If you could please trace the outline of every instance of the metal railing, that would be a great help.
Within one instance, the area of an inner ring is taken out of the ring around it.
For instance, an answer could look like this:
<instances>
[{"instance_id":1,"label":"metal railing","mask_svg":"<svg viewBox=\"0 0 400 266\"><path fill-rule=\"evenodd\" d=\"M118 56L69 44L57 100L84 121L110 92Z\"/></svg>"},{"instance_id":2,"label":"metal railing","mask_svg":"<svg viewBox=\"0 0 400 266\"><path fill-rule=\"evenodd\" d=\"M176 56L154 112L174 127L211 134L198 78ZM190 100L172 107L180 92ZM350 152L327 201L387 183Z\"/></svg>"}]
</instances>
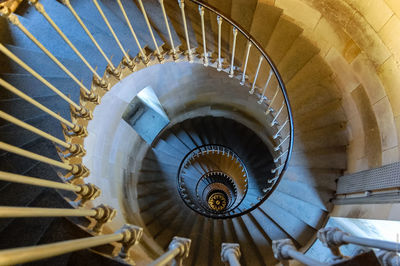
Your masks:
<instances>
[{"instance_id":1,"label":"metal railing","mask_svg":"<svg viewBox=\"0 0 400 266\"><path fill-rule=\"evenodd\" d=\"M238 79L241 85L246 85L250 87L249 93L258 97L258 104L264 104L267 118L271 115L270 127L276 126L276 131L273 138L276 142L273 151L278 152L273 159L277 166L270 172L277 177L272 180L276 183L279 182L288 166L292 154L294 137L293 128L294 128L292 112L287 92L283 81L275 65L263 48L241 25L217 9L199 0L189 0L199 6L201 23L203 24L204 9L217 16L217 21L215 21L218 27L217 59L213 65L220 71L226 71L232 79L233 76ZM223 62L228 63L228 61L222 58L221 49L221 38L222 32L221 27L222 23L228 23L232 29L232 40L229 67L223 68ZM244 61L241 72L236 73L235 69L239 69L235 66L236 44L239 33L247 42L246 48L244 52ZM208 63L209 59L205 59L208 54L206 46L204 27L202 25L203 47L203 63ZM249 59L259 58L256 70L252 72L248 67ZM266 193L260 203L261 204L273 191L276 185L269 189L265 188ZM265 82L262 82L262 70L268 71ZM250 58L251 50L255 51L259 55L254 55ZM250 211L260 205L258 204L248 210ZM263 62L268 63L264 69ZM185 23L185 32L187 31ZM268 93L271 95L269 98Z\"/></svg>"},{"instance_id":2,"label":"metal railing","mask_svg":"<svg viewBox=\"0 0 400 266\"><path fill-rule=\"evenodd\" d=\"M126 255L129 253L129 249L140 240L143 232L142 228L130 225L125 225L118 231L116 233L105 235L89 237L75 240L65 241L56 243L27 247L17 248L0 251L0 265L12 265L40 260L72 252L94 247L115 242L119 242L122 244L122 248L119 254L122 258L126 259Z\"/></svg>"},{"instance_id":3,"label":"metal railing","mask_svg":"<svg viewBox=\"0 0 400 266\"><path fill-rule=\"evenodd\" d=\"M1 118L54 143L59 151L60 161L0 141L0 149L68 171L61 182L44 180L38 177L33 177L0 171L0 180L75 192L79 200L76 209L34 208L0 206L0 217L39 217L82 216L97 220L95 226L87 230L94 234L101 233L103 225L111 220L115 215L115 209L104 205L91 209L85 207L85 203L98 197L102 191L93 184L84 184L83 179L91 173L82 163L82 158L85 154L84 148L81 144L88 133L86 127L96 105L100 103L100 99L112 87L107 75L110 73L119 80L123 69L127 66L131 72L135 72L135 65L143 62L146 67L151 59L156 58L158 63L162 63L169 54L157 42L144 6L141 0L137 1L156 51L152 54L146 54L132 26L132 22L125 10L121 1L117 0L119 7L139 50L138 58L132 58L129 54L129 46L120 40L98 1L92 0L107 28L123 55L120 65L115 66L101 44L91 33L68 0L62 0L99 52L108 64L103 77L53 20L39 0L30 0L30 4L35 7L93 75L93 87L89 88L28 30L8 6L0 6L0 14L20 30L76 84L81 93L80 102L76 103L27 64L10 51L6 46L0 43L0 51L23 68L62 99L70 105L72 117L71 121L61 116L55 111L45 106L3 79L0 79L1 86L59 121L63 127L65 140L60 139L5 112L0 111ZM171 46L171 54L174 61L185 58L190 62L197 61L195 57L202 57L201 63L205 66L210 65L220 71L226 72L229 77L237 79L240 84L249 88L249 93L257 97L254 103L264 107L267 121L274 130L274 146L276 168L271 172L275 176L270 183L278 182L283 175L290 159L293 147L293 122L291 108L283 81L273 62L257 41L237 23L216 9L198 0L190 0L199 7L202 41L202 55L197 55L191 46L184 0L178 0L184 37L186 41L186 48L183 54L174 45L163 0L159 2ZM113 234L32 247L19 248L0 251L0 265L7 265L28 262L113 242L122 242L121 258L129 258L128 250L141 239L142 229L134 226L127 225L119 231ZM179 265L188 254L190 246L190 239L174 237L167 252L152 264L161 265L173 261ZM213 61L207 48L212 46L207 44L205 20L205 12L211 12L217 16L216 22L218 29L217 59ZM230 54L225 58L222 54L221 44L222 40L222 22L231 25L232 39ZM222 247L222 259L233 264L239 261L240 252L237 246L229 246L228 244ZM245 58L240 72L238 60L242 51L238 50L238 40L243 37L248 41L244 52ZM255 208L267 198L273 189L266 189L264 198L246 212ZM257 69L252 69L251 64L254 60L252 51L256 51Z\"/></svg>"},{"instance_id":4,"label":"metal railing","mask_svg":"<svg viewBox=\"0 0 400 266\"><path fill-rule=\"evenodd\" d=\"M172 265L179 266L181 266L184 259L188 257L191 243L190 239L178 237L174 237L170 244L169 244L167 252L165 253L150 264L150 266L160 266L167 265L172 262Z\"/></svg>"},{"instance_id":5,"label":"metal railing","mask_svg":"<svg viewBox=\"0 0 400 266\"><path fill-rule=\"evenodd\" d=\"M396 266L400 265L400 256L398 255L400 251L400 244L395 242L386 241L368 238L365 238L353 236L348 233L344 232L337 228L321 228L318 232L317 236L323 245L329 249L332 255L329 262L321 262L307 256L296 249L291 239L273 240L272 247L275 258L283 262L290 260L295 260L307 265L332 265L347 261L351 262L352 260L357 261L357 256L351 257L344 256L339 249L341 245L352 244L367 247L374 250L374 257L381 265L392 266ZM359 266L359 262L354 264Z\"/></svg>"}]
</instances>

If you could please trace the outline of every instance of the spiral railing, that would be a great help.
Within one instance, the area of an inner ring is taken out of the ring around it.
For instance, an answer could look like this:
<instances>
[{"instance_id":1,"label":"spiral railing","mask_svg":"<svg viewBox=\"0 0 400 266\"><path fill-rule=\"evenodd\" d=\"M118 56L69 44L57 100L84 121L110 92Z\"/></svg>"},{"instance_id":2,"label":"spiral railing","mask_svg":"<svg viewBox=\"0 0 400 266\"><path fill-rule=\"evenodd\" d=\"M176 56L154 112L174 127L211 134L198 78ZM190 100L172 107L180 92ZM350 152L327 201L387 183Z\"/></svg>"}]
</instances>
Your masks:
<instances>
[{"instance_id":1,"label":"spiral railing","mask_svg":"<svg viewBox=\"0 0 400 266\"><path fill-rule=\"evenodd\" d=\"M132 20L126 12L121 1L117 0L119 6L139 50L139 54L132 57L128 51L130 43L122 43L103 11L97 0L92 0L102 18L107 26L105 30L109 32L123 55L118 66L113 64L108 53L102 46L100 41L95 38L68 0L61 0L83 29L108 64L103 75L89 63L79 50L52 19L39 0L29 1L73 51L94 76L90 88L76 76L30 32L7 5L0 5L0 14L20 30L74 82L81 93L79 103L74 102L70 98L17 56L4 45L0 43L0 51L24 69L70 105L71 120L66 119L1 78L0 85L7 90L59 121L63 127L64 139L57 138L2 111L0 117L54 143L57 149L60 160L49 158L0 141L0 149L53 166L60 170L61 182L48 181L38 177L25 176L7 172L0 172L0 180L75 192L77 197L71 209L32 208L1 206L0 211L0 218L76 216L86 217L92 221L92 227L85 229L94 236L89 238L37 246L4 250L0 251L0 265L8 265L28 262L109 243L121 243L119 257L128 262L131 247L138 243L142 234L142 229L128 224L119 231L112 234L101 235L105 224L115 216L115 210L107 205L93 206L91 201L102 192L94 184L85 184L84 179L90 175L90 170L82 164L82 158L85 154L84 139L88 133L86 129L94 110L104 95L118 82L134 72L152 65L167 62L179 62L186 61L203 64L224 72L231 78L235 78L254 95L254 103L264 107L266 120L276 133L272 136L274 146L273 150L275 167L272 171L275 177L268 181L264 190L265 194L260 203L267 198L283 175L290 159L293 147L293 121L291 108L285 87L277 69L268 55L251 35L237 23L221 12L202 2L195 0L190 1L199 6L203 53L196 53L190 42L185 12L185 1L179 0L176 8L181 10L181 26L185 35L186 45L176 47L171 36L171 32L163 0L159 0L169 39L170 50L157 43L142 0L137 0L155 48L154 52L147 52L139 42L135 32L132 27ZM163 265L173 260L181 260L187 256L191 240L176 238L171 243L169 250L159 259L153 265ZM207 49L207 44L204 14L206 10L216 17L215 22L218 28L218 49L212 56ZM221 39L222 23L228 23L232 31L231 52L225 56L222 55ZM245 58L242 64L234 57L238 53L237 42L242 38L248 41L245 50ZM248 67L248 62L259 62L255 70Z\"/></svg>"}]
</instances>

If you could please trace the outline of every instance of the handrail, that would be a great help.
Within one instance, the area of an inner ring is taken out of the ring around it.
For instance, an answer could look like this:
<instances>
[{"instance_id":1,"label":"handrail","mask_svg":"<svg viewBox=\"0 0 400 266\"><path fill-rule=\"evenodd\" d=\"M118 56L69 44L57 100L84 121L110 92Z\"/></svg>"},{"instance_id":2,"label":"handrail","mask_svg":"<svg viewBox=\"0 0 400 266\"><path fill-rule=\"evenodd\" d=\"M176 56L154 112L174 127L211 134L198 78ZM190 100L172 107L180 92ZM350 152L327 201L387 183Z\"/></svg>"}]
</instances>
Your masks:
<instances>
[{"instance_id":1,"label":"handrail","mask_svg":"<svg viewBox=\"0 0 400 266\"><path fill-rule=\"evenodd\" d=\"M324 228L319 230L317 235L319 240L326 246L330 248L332 252L340 254L340 252L338 249L341 245L348 244L352 244L370 247L391 251L398 253L400 250L400 245L399 243L381 240L353 236L348 233L344 232L337 228L333 228L327 227L329 228Z\"/></svg>"},{"instance_id":2,"label":"handrail","mask_svg":"<svg viewBox=\"0 0 400 266\"><path fill-rule=\"evenodd\" d=\"M82 164L71 164L62 162L31 152L12 145L0 141L0 149L9 152L28 158L48 164L67 170L73 175L72 179L81 178L87 177L90 173L88 169Z\"/></svg>"},{"instance_id":3,"label":"handrail","mask_svg":"<svg viewBox=\"0 0 400 266\"><path fill-rule=\"evenodd\" d=\"M150 264L148 265L153 266L161 266L166 265L171 262L174 261L173 265L181 266L184 258L188 257L191 243L191 240L187 238L177 237L175 236L168 246L168 251L162 255Z\"/></svg>"},{"instance_id":4,"label":"handrail","mask_svg":"<svg viewBox=\"0 0 400 266\"><path fill-rule=\"evenodd\" d=\"M292 240L288 239L282 239L278 240L273 240L272 243L272 247L274 254L275 258L281 261L293 259L298 261L305 265L318 266L328 265L326 264L321 262L313 259L296 250Z\"/></svg>"},{"instance_id":5,"label":"handrail","mask_svg":"<svg viewBox=\"0 0 400 266\"><path fill-rule=\"evenodd\" d=\"M24 263L52 257L94 247L115 242L120 242L123 246L123 251L121 251L120 255L127 254L129 249L139 241L143 232L142 228L131 225L124 225L120 230L112 234L90 237L54 243L35 246L9 249L0 251L0 265L12 265Z\"/></svg>"},{"instance_id":6,"label":"handrail","mask_svg":"<svg viewBox=\"0 0 400 266\"><path fill-rule=\"evenodd\" d=\"M271 69L274 73L280 87L284 100L286 107L290 128L289 129L289 139L287 156L279 175L276 185L267 193L261 201L250 209L248 210L250 211L258 206L272 193L277 186L277 184L282 178L287 168L292 155L294 138L294 129L293 116L291 106L289 100L288 94L281 76L277 68L268 54L249 32L244 29L241 25L234 20L230 18L222 12L216 8L211 6L204 2L200 0L189 0L193 3L203 7L213 13L217 15L217 18L221 18L226 21L235 29L241 33L259 52L262 56L268 63ZM285 137L284 141L279 144L274 148L280 147L283 142L287 140ZM268 109L270 108L268 105Z\"/></svg>"},{"instance_id":7,"label":"handrail","mask_svg":"<svg viewBox=\"0 0 400 266\"><path fill-rule=\"evenodd\" d=\"M28 176L20 175L2 171L0 171L0 180L18 183L36 186L51 188L65 190L74 192L80 196L79 206L83 206L87 201L92 200L96 198L101 194L101 190L93 184L87 183L89 184L76 185L68 183L57 182Z\"/></svg>"}]
</instances>

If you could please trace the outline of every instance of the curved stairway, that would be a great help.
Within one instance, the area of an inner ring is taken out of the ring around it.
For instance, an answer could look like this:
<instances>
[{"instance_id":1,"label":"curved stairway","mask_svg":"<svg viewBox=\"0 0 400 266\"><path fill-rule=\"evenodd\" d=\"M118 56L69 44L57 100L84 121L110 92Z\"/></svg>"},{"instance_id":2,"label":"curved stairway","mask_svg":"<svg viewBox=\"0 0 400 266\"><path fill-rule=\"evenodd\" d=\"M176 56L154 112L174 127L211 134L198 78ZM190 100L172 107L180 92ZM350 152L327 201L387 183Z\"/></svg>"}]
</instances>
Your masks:
<instances>
[{"instance_id":1,"label":"curved stairway","mask_svg":"<svg viewBox=\"0 0 400 266\"><path fill-rule=\"evenodd\" d=\"M180 185L177 180L180 168L192 151L203 148L203 152L207 154L206 145L229 147L240 158L248 173L248 180L259 180L259 184L249 183L247 193L256 195L246 198L241 206L251 207L262 198L255 189L261 187L267 176L275 176L270 173L274 166L273 161L266 146L257 135L246 127L232 120L215 117L199 117L183 121L165 130L148 151L143 161L137 188L140 214L146 227L154 238L163 248L167 248L171 237L177 235L193 239L192 248L199 251L190 255L188 260L193 264L212 265L219 264L220 248L222 242L234 242L240 244L246 264L251 265L261 264L274 260L271 248L271 241L276 239L291 238L298 247L305 246L323 224L329 207L309 186L288 180L282 180L278 187L263 204L251 212L238 217L229 219L226 213L220 217L208 218L210 214L200 211L197 215L185 205L176 187ZM230 167L225 168L221 167L213 168L213 163L202 160L203 169L199 164L197 169L191 166L185 176L188 182L195 182L206 173L221 169L226 173L230 171ZM330 197L321 197L326 201ZM215 159L211 162L221 162ZM191 175L196 177L190 180Z\"/></svg>"},{"instance_id":2,"label":"curved stairway","mask_svg":"<svg viewBox=\"0 0 400 266\"><path fill-rule=\"evenodd\" d=\"M255 3L244 4L241 11L246 17L237 15L236 1L209 1L235 19L255 36L274 60L285 81L294 114L295 136L293 156L284 177L268 199L255 209L241 216L225 219L212 219L197 213L187 207L179 196L176 182L179 165L185 155L192 150L202 145L217 144L231 148L245 163L250 175L259 176L270 175L274 165L269 152L253 152L261 149L260 140L250 134L242 135L244 125L221 118L201 117L167 129L170 134L163 134L142 162L138 186L138 202L146 233L164 249L174 235L189 237L193 240L188 265L219 265L221 242L239 242L242 253L242 263L246 265L261 265L275 261L271 248L271 239L291 238L299 248L310 245L317 231L325 222L331 208L329 200L335 189L335 180L346 167L346 119L340 106L340 99L337 89L331 79L332 72L318 54L318 50L301 34L302 30L282 15L282 10ZM1 41L10 50L64 93L76 102L82 101L77 85L67 76L24 35L14 26L2 28ZM90 88L93 76L80 60L34 8L23 2L18 12L20 21L69 69ZM65 118L70 119L70 106L11 60L1 55L0 60L0 77ZM55 0L42 1L47 12L82 53L92 66L97 66L100 72L106 69L107 63L65 6ZM0 106L1 110L59 138L65 138L58 121L2 88ZM70 1L86 25L117 66L123 56L91 1ZM52 143L16 126L2 120L0 132L2 141L54 159L59 157ZM61 170L2 151L0 161L2 171L59 180L57 173ZM2 205L19 206L36 206L37 197L48 191L36 189L26 185L1 182ZM122 43L128 48L130 56L135 57L139 52L117 4L111 1L105 1L100 4ZM133 25L139 39L150 57L156 49L150 37L139 6L134 2L122 1L130 17L135 18ZM169 39L161 17L158 1L143 1L158 44L168 43ZM185 35L182 29L179 10L175 1L166 1L165 6L172 29L172 36L177 47L184 49ZM201 40L201 30L197 6L186 2L190 37L192 46L197 47ZM56 223L40 218L36 229L30 229L37 232L36 236L21 242L10 243L7 247L27 246L42 243L48 230L55 230ZM15 238L31 219L18 225L18 219L1 221L1 239ZM216 37L216 18L211 14L207 20L208 40ZM237 45L236 64L243 67L245 41L239 39ZM231 35L224 33L222 54L229 58ZM254 71L257 66L258 59L250 56L248 69ZM264 83L269 73L261 69L259 83ZM249 186L249 189L257 187L255 198L262 196L262 186ZM145 241L142 248L152 254L157 253ZM62 197L70 202L76 196L62 193ZM265 28L256 25L264 17ZM266 96L271 100L274 91L267 91ZM85 265L84 261L69 259L80 265ZM72 221L84 226L86 221ZM55 258L48 260L49 265L55 263ZM164 44L163 49L168 50L169 46Z\"/></svg>"}]
</instances>

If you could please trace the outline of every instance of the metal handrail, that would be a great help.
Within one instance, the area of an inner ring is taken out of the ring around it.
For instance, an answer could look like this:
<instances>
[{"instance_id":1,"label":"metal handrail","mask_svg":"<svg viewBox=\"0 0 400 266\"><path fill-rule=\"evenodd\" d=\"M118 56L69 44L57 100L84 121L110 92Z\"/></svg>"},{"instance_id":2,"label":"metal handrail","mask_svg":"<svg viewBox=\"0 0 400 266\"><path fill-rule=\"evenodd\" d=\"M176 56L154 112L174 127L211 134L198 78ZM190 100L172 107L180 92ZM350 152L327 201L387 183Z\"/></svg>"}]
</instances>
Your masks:
<instances>
[{"instance_id":1,"label":"metal handrail","mask_svg":"<svg viewBox=\"0 0 400 266\"><path fill-rule=\"evenodd\" d=\"M204 2L199 0L190 0L191 2L200 6L208 10L229 23L233 28L237 29L259 52L269 65L275 76L277 80L281 90L284 100L286 107L290 128L289 129L289 137L288 150L286 159L275 184L276 184L263 198L260 202L248 210L249 212L258 206L269 197L269 196L274 190L279 182L282 178L287 168L292 155L294 138L294 131L293 116L287 92L284 83L280 74L277 68L268 54L249 32L244 29L239 23L229 17L221 11L216 8L211 6ZM279 143L278 147L282 146Z\"/></svg>"},{"instance_id":2,"label":"metal handrail","mask_svg":"<svg viewBox=\"0 0 400 266\"><path fill-rule=\"evenodd\" d=\"M34 246L9 249L0 251L0 265L12 265L34 261L48 258L81 250L98 246L115 242L121 242L123 247L120 253L120 257L126 256L130 248L139 241L143 233L143 229L139 227L131 225L124 225L120 230L115 233L106 235L96 236L48 244Z\"/></svg>"}]
</instances>

